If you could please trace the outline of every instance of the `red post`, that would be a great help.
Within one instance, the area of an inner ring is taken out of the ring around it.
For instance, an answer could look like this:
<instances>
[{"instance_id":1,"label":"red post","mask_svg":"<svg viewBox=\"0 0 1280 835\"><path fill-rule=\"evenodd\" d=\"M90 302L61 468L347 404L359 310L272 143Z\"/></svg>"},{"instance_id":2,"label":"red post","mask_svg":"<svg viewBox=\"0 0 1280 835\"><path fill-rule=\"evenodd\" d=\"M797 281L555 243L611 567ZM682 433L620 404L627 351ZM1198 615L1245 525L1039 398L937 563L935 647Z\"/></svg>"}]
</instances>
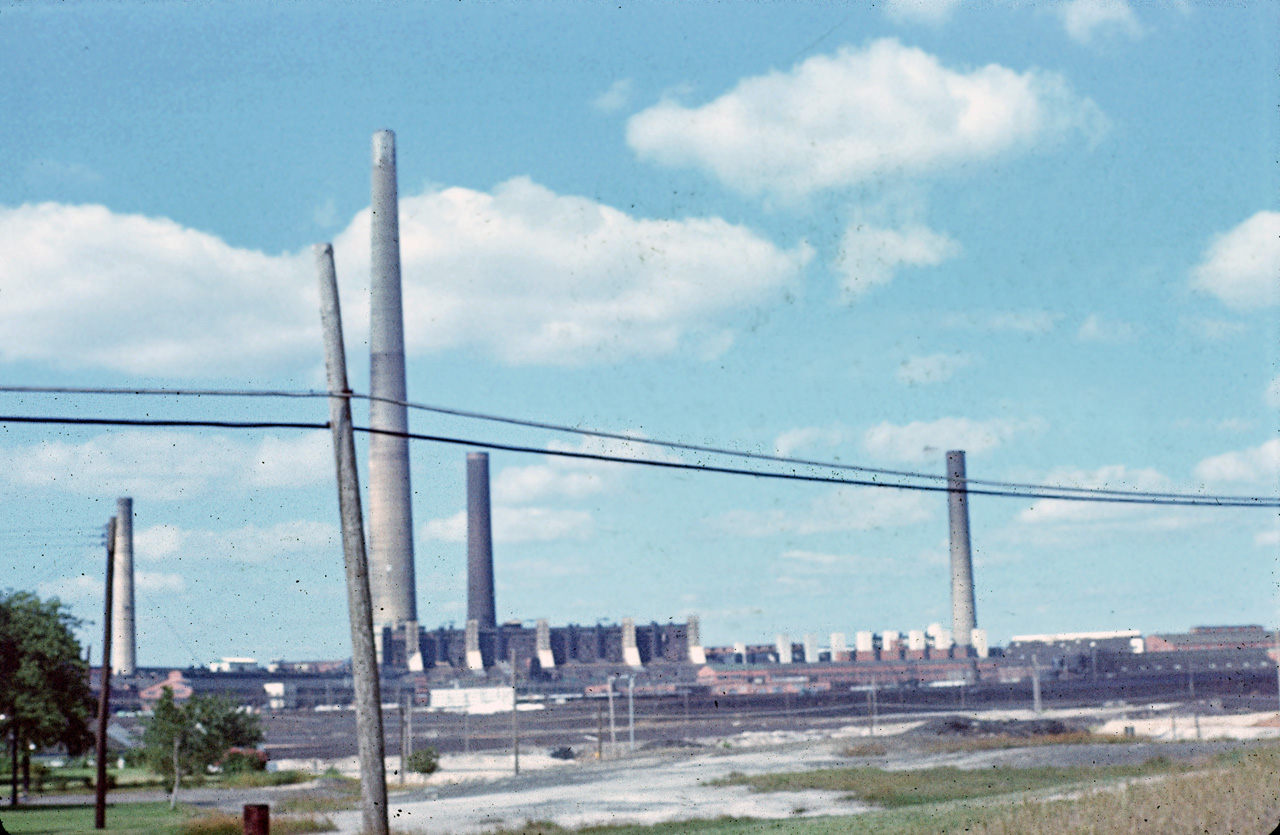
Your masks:
<instances>
[{"instance_id":1,"label":"red post","mask_svg":"<svg viewBox=\"0 0 1280 835\"><path fill-rule=\"evenodd\" d=\"M269 806L265 804L245 804L243 814L243 835L269 835Z\"/></svg>"}]
</instances>

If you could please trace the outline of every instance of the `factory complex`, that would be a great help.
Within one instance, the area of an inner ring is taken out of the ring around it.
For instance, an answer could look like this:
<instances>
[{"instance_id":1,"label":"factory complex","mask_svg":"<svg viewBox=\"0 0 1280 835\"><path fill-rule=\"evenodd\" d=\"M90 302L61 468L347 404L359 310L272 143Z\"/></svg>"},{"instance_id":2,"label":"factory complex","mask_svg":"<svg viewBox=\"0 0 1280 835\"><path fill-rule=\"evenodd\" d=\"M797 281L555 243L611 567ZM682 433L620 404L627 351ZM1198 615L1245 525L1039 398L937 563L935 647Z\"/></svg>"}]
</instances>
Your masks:
<instances>
[{"instance_id":1,"label":"factory complex","mask_svg":"<svg viewBox=\"0 0 1280 835\"><path fill-rule=\"evenodd\" d=\"M516 660L516 691L521 701L588 699L606 694L611 682L644 698L693 696L697 699L840 695L875 689L918 691L965 686L974 694L986 689L1029 689L1034 677L1045 687L1113 694L1129 689L1145 691L1162 683L1181 691L1199 686L1204 693L1274 692L1277 674L1275 634L1259 626L1202 626L1183 633L1143 634L1127 631L1015 636L1005 647L991 647L984 657L946 645L946 629L915 630L924 637L924 647L916 650L897 640L898 632L856 632L863 649L838 649L843 635L834 632L823 646L813 634L794 644L783 634L775 644L696 647L697 622L634 625L629 618L621 623L555 627L506 624L490 633L496 654L508 657L487 667L467 668L465 661L466 632L447 628L424 633L422 644L428 655L441 645L447 655L424 671L395 670L383 665L383 701L398 702L410 695L416 705L448 711L491 712L494 690L511 691L511 652ZM349 661L260 663L250 658L226 658L191 669L142 668L127 676L112 676L113 702L119 710L146 710L168 686L180 700L196 693L231 694L247 707L266 710L344 710L352 704L352 675ZM689 649L700 651L701 663L689 659ZM551 650L538 650L550 637Z\"/></svg>"},{"instance_id":2,"label":"factory complex","mask_svg":"<svg viewBox=\"0 0 1280 835\"><path fill-rule=\"evenodd\" d=\"M385 701L413 698L419 705L471 710L471 702L457 691L509 689L521 700L588 698L611 692L620 677L636 697L697 696L714 699L849 693L870 689L976 688L1060 682L1111 691L1133 682L1194 678L1202 688L1276 689L1276 642L1262 626L1197 627L1184 634L1143 635L1135 631L1015 636L1006 647L992 646L976 615L964 450L946 452L952 621L915 628L775 636L773 643L706 647L701 642L699 618L639 620L625 616L615 623L553 625L547 620L496 622L488 453L475 451L466 456L467 550L467 618L462 628L425 628L419 618L415 577L394 133L380 130L373 138L370 304L370 426L367 489L368 576L374 641ZM111 661L113 706L125 710L145 708L168 686L179 698L195 692L230 692L247 705L267 709L344 709L353 702L351 661L258 664L253 659L227 658L203 668L183 671L138 667L135 654L132 501L121 497L116 528Z\"/></svg>"}]
</instances>

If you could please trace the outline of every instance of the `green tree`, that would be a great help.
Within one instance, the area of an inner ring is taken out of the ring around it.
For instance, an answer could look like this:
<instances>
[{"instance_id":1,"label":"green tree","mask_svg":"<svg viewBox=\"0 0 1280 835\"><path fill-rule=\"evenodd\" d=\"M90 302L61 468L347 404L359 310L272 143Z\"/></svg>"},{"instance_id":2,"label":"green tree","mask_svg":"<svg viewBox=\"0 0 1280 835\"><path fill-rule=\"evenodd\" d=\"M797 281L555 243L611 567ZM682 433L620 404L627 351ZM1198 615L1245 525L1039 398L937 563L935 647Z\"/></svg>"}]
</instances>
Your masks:
<instances>
[{"instance_id":1,"label":"green tree","mask_svg":"<svg viewBox=\"0 0 1280 835\"><path fill-rule=\"evenodd\" d=\"M172 778L171 807L176 806L176 797L183 775L202 775L208 772L210 766L220 761L231 747L254 747L263 737L258 716L241 712L233 700L221 696L195 695L182 706L175 701L172 690L166 687L146 723L142 741L147 765L155 773Z\"/></svg>"},{"instance_id":2,"label":"green tree","mask_svg":"<svg viewBox=\"0 0 1280 835\"><path fill-rule=\"evenodd\" d=\"M81 648L72 631L81 622L70 614L56 598L44 602L30 592L0 592L0 712L3 716L3 729L12 745L11 762L15 761L17 750L27 752L33 744L37 749L63 745L72 756L80 755L93 740L88 726L92 708L87 665L81 657ZM16 803L18 774L13 767L11 790Z\"/></svg>"}]
</instances>

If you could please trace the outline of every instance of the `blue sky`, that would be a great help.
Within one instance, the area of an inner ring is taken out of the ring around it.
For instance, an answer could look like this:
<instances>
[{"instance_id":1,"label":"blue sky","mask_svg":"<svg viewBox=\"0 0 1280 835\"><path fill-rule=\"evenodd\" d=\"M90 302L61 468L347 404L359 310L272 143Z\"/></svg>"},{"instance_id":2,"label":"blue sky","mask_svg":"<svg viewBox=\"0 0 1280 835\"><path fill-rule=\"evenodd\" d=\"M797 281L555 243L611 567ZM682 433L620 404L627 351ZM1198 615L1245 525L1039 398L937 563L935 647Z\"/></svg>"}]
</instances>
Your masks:
<instances>
[{"instance_id":1,"label":"blue sky","mask_svg":"<svg viewBox=\"0 0 1280 835\"><path fill-rule=\"evenodd\" d=\"M335 242L353 384L367 387L368 194L371 133L397 131L410 397L415 401L677 441L941 474L945 449L966 448L970 477L1116 488L1275 495L1280 484L1278 332L1277 25L1269 4L890 2L867 8L823 4L436 4L2 4L0 19L0 377L11 385L318 388L323 380L310 244ZM576 622L701 616L706 643L770 641L772 634L917 628L949 618L945 499L936 495L686 474L493 453L498 617ZM121 494L135 497L140 664L185 664L233 654L270 658L339 657L349 653L329 440L325 433L91 429L0 425L0 586L57 594L88 622L100 619L101 528ZM1114 507L976 496L971 505L979 621L998 643L1017 633L1095 629L1179 630L1198 623L1276 622L1278 529L1274 511ZM463 448L415 443L413 465L420 618L431 626L464 618ZM7 395L2 413L325 420L324 402ZM535 446L612 451L618 445L415 413L414 430Z\"/></svg>"}]
</instances>

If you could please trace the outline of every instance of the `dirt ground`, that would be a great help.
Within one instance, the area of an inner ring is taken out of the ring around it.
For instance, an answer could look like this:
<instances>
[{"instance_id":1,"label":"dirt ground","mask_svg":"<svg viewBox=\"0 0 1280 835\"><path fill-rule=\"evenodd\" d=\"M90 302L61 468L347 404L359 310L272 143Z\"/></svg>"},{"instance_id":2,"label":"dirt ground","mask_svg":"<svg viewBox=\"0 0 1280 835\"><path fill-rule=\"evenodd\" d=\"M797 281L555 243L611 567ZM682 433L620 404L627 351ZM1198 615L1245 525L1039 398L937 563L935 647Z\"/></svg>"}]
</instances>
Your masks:
<instances>
[{"instance_id":1,"label":"dirt ground","mask_svg":"<svg viewBox=\"0 0 1280 835\"><path fill-rule=\"evenodd\" d=\"M997 764L1015 766L1137 764L1157 755L1183 761L1244 744L1250 739L1280 737L1274 713L1201 717L1201 740L1195 740L1194 716L1179 716L1171 705L1152 705L1134 715L1134 709L1047 711L1037 717L1026 711L991 711L965 716L983 720L1025 722L1049 719L1121 733L1131 725L1141 737L1130 744L1077 744L950 752L937 751L936 717L884 723L876 728L874 755L856 755L871 740L865 723L787 731L751 731L696 740L700 746L661 751L619 752L601 762L591 757L565 762L538 751L521 755L521 775L513 776L511 753L444 755L440 771L421 785L399 791L393 780L390 808L393 828L403 832L480 833L533 820L551 821L566 827L612 823L648 823L725 815L764 818L860 813L869 807L835 792L812 791L751 794L746 786L714 786L709 783L734 771L750 774L851 765L872 765L895 770L944 766L975 769ZM334 817L341 833L359 832L359 813L340 812Z\"/></svg>"}]
</instances>

